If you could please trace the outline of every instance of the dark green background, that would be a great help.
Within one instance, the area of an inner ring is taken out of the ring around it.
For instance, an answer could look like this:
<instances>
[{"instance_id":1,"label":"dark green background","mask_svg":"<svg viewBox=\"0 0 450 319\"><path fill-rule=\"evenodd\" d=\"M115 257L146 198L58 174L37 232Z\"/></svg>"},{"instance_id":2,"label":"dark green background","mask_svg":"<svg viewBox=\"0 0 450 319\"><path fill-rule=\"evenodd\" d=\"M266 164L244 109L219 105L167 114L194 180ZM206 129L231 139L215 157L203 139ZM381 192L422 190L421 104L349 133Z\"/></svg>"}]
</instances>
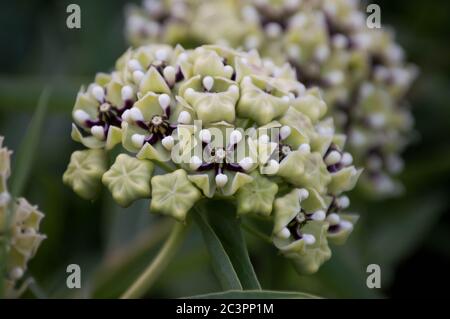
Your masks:
<instances>
[{"instance_id":1,"label":"dark green background","mask_svg":"<svg viewBox=\"0 0 450 319\"><path fill-rule=\"evenodd\" d=\"M169 221L149 215L146 201L139 202L128 209L120 209L111 203L111 196L105 192L101 200L92 203L81 200L69 189L62 185L61 178L72 151L82 147L70 140L70 113L79 87L90 82L97 71L109 71L116 59L126 48L123 32L123 2L119 1L2 1L0 14L0 134L6 136L6 144L13 149L18 149L43 88L50 85L52 92L44 130L24 195L47 214L41 229L49 236L30 265L30 269L38 284L33 287L34 295L42 297L117 297L153 256L155 250L146 246L164 239ZM277 255L276 251L251 235L247 236L252 260L263 287L267 289L301 290L327 297L380 297L433 296L438 287L448 282L447 272L450 267L450 223L449 206L450 139L449 20L450 2L414 0L390 1L377 1L382 10L382 23L394 26L400 43L404 46L410 60L419 66L421 74L410 95L416 121L416 134L413 143L405 153L406 169L402 177L408 190L401 198L379 202L368 201L354 194L354 206L362 216L355 233L346 246L335 249L335 256L315 276L298 277L287 262ZM219 290L198 230L194 228L180 252L148 296L154 297L177 297ZM65 268L70 263L78 263L82 268L83 290L72 291L65 288ZM365 267L373 262L382 266L382 290L369 290L365 285ZM82 30L68 30L65 25L67 5L72 2L79 4L82 10ZM26 297L34 297L29 291Z\"/></svg>"}]
</instances>

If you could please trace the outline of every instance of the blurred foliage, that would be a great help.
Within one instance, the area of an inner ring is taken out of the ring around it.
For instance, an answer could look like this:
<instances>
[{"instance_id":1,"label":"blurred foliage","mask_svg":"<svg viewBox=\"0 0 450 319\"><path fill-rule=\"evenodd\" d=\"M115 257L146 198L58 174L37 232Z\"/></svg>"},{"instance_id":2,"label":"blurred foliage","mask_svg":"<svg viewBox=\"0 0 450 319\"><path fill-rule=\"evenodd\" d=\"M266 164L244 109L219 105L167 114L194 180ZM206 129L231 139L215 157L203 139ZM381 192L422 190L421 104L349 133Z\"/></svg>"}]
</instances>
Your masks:
<instances>
[{"instance_id":1,"label":"blurred foliage","mask_svg":"<svg viewBox=\"0 0 450 319\"><path fill-rule=\"evenodd\" d=\"M66 6L73 1L20 1L4 3L0 12L0 38L2 42L0 65L0 134L5 136L10 149L19 149L43 88L49 85L52 89L43 131L23 194L32 202L37 203L46 214L42 227L48 238L31 264L29 273L36 280L25 297L118 297L146 266L167 236L171 221L150 215L147 201L138 202L127 209L122 209L113 204L109 194L104 193L101 200L90 202L81 200L69 189L63 186L61 179L72 151L81 147L70 140L70 113L79 87L90 80L97 71L109 70L118 56L126 49L123 34L123 8L126 1L76 1L82 9L82 29L66 29ZM398 40L405 48L409 59L420 67L421 75L410 94L416 120L417 133L413 143L405 153L406 168L402 178L406 185L405 194L398 198L377 202L368 202L354 191L351 206L363 216L346 246L336 249L335 256L314 276L298 276L286 260L277 254L277 250L250 232L244 232L251 258L262 287L268 290L298 290L326 297L359 297L410 296L418 290L425 291L448 276L444 272L450 267L450 220L449 209L450 173L450 49L448 16L450 1L390 0L377 1L382 10L382 22L395 27ZM219 285L212 270L200 230L194 226L181 250L148 296L153 297L179 297L220 291ZM65 287L66 266L72 262L82 267L83 289L72 291ZM380 291L366 288L366 266L373 263L381 265L383 283ZM264 231L265 221L244 220L245 225L256 224Z\"/></svg>"}]
</instances>

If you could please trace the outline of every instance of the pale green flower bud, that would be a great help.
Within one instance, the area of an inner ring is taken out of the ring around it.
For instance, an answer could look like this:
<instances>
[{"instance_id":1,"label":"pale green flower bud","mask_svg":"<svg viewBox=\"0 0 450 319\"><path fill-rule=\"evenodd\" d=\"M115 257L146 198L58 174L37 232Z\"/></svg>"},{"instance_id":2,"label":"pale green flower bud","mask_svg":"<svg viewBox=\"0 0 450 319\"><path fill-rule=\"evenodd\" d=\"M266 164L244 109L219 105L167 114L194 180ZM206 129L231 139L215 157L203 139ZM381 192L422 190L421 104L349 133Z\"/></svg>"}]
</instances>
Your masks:
<instances>
[{"instance_id":1,"label":"pale green flower bud","mask_svg":"<svg viewBox=\"0 0 450 319\"><path fill-rule=\"evenodd\" d=\"M237 202L237 213L240 215L253 214L267 216L271 215L274 200L278 190L278 185L275 183L255 172L251 174L253 178L252 182L241 187L236 194Z\"/></svg>"},{"instance_id":2,"label":"pale green flower bud","mask_svg":"<svg viewBox=\"0 0 450 319\"><path fill-rule=\"evenodd\" d=\"M186 172L182 168L172 173L162 175L154 176L151 181L152 189L152 197L150 209L153 212L169 215L180 221L184 221L188 212L201 197L201 194L197 188L188 180Z\"/></svg>"},{"instance_id":3,"label":"pale green flower bud","mask_svg":"<svg viewBox=\"0 0 450 319\"><path fill-rule=\"evenodd\" d=\"M154 167L150 161L146 160L141 160L129 156L125 154L119 154L116 159L115 162L108 171L103 174L102 181L105 186L109 189L115 201L121 206L126 207L136 200L142 198L149 198L151 194L150 185L150 181Z\"/></svg>"},{"instance_id":4,"label":"pale green flower bud","mask_svg":"<svg viewBox=\"0 0 450 319\"><path fill-rule=\"evenodd\" d=\"M90 200L96 198L101 190L102 178L103 174L106 172L108 165L108 159L105 151L98 149L91 150L77 151L72 154L68 167L63 176L64 183L69 186L82 198Z\"/></svg>"}]
</instances>

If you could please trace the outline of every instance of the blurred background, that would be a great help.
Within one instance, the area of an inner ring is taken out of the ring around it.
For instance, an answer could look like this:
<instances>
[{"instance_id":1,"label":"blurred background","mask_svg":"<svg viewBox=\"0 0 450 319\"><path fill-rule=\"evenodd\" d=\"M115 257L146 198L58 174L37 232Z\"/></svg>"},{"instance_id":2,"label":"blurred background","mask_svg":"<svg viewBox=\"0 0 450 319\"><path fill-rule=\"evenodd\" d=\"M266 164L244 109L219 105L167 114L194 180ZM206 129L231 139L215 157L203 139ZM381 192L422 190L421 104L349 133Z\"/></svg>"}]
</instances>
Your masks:
<instances>
[{"instance_id":1,"label":"blurred background","mask_svg":"<svg viewBox=\"0 0 450 319\"><path fill-rule=\"evenodd\" d=\"M70 139L70 115L79 87L92 81L96 72L110 70L116 59L126 48L123 31L125 1L75 1L81 8L81 29L66 29L66 6L74 1L46 0L24 1L17 0L3 3L0 12L0 134L6 137L5 143L11 150L19 149L43 88L49 87L51 91L44 129L23 196L39 206L46 215L41 228L48 237L31 263L29 273L37 282L24 296L29 298L40 297L117 297L147 265L167 235L171 221L148 214L148 201L141 201L126 209L117 208L107 191L95 202L84 201L63 185L61 179L72 152L82 147ZM247 232L246 237L254 267L264 289L300 290L326 297L354 298L407 297L435 297L433 291L449 282L450 254L450 59L449 23L450 1L394 0L376 1L381 7L383 24L393 25L397 32L397 40L405 49L409 60L419 66L421 75L409 95L416 121L416 137L404 155L406 166L402 179L407 189L401 197L383 201L367 201L355 190L352 195L352 207L361 214L361 219L346 245L334 248L334 256L316 275L298 276L288 262L277 254L277 250ZM200 233L194 226L181 250L150 292L148 297L179 297L216 291L220 289L212 271ZM66 288L66 266L71 263L80 264L82 271L82 289L74 291ZM382 289L368 289L366 285L366 267L370 264L381 265Z\"/></svg>"}]
</instances>

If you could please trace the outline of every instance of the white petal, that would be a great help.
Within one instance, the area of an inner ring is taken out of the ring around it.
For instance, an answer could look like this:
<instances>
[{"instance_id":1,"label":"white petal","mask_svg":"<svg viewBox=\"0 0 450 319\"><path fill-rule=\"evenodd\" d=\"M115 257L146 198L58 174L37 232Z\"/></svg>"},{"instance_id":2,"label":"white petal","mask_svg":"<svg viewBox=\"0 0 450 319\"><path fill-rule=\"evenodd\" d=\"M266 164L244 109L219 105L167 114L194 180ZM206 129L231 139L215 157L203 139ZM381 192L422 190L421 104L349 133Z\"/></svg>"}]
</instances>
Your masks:
<instances>
[{"instance_id":1,"label":"white petal","mask_svg":"<svg viewBox=\"0 0 450 319\"><path fill-rule=\"evenodd\" d=\"M325 163L328 165L333 165L339 163L341 159L341 154L337 151L332 150L328 155L327 155L325 159Z\"/></svg>"},{"instance_id":2,"label":"white petal","mask_svg":"<svg viewBox=\"0 0 450 319\"><path fill-rule=\"evenodd\" d=\"M203 78L202 83L204 87L207 91L210 91L212 88L214 84L214 80L211 76L207 76Z\"/></svg>"},{"instance_id":3,"label":"white petal","mask_svg":"<svg viewBox=\"0 0 450 319\"><path fill-rule=\"evenodd\" d=\"M88 113L82 110L76 110L73 115L75 120L78 124L84 124L88 119L89 121L90 117Z\"/></svg>"},{"instance_id":4,"label":"white petal","mask_svg":"<svg viewBox=\"0 0 450 319\"><path fill-rule=\"evenodd\" d=\"M236 130L235 130L230 133L230 142L231 144L235 144L239 143L242 139L242 133L240 131Z\"/></svg>"},{"instance_id":5,"label":"white petal","mask_svg":"<svg viewBox=\"0 0 450 319\"><path fill-rule=\"evenodd\" d=\"M224 70L228 78L229 76L229 78L233 75L234 71L233 67L229 65L226 65L224 68Z\"/></svg>"},{"instance_id":6,"label":"white petal","mask_svg":"<svg viewBox=\"0 0 450 319\"><path fill-rule=\"evenodd\" d=\"M335 225L339 224L340 220L340 219L339 215L335 213L332 213L327 216L327 220L330 224L331 225Z\"/></svg>"},{"instance_id":7,"label":"white petal","mask_svg":"<svg viewBox=\"0 0 450 319\"><path fill-rule=\"evenodd\" d=\"M315 212L314 212L311 217L312 219L317 221L321 221L325 220L326 216L325 212L323 210L319 210Z\"/></svg>"},{"instance_id":8,"label":"white petal","mask_svg":"<svg viewBox=\"0 0 450 319\"><path fill-rule=\"evenodd\" d=\"M283 126L282 128L281 126L280 132L280 136L281 140L283 140L290 136L291 132L291 128L288 126Z\"/></svg>"},{"instance_id":9,"label":"white petal","mask_svg":"<svg viewBox=\"0 0 450 319\"><path fill-rule=\"evenodd\" d=\"M228 91L232 93L237 94L239 93L239 87L236 85L231 85L228 89Z\"/></svg>"},{"instance_id":10,"label":"white petal","mask_svg":"<svg viewBox=\"0 0 450 319\"><path fill-rule=\"evenodd\" d=\"M91 132L92 136L93 136L100 140L104 140L105 136L105 134L104 130L102 126L96 126L98 125L91 127Z\"/></svg>"},{"instance_id":11,"label":"white petal","mask_svg":"<svg viewBox=\"0 0 450 319\"><path fill-rule=\"evenodd\" d=\"M195 93L195 90L193 88L189 88L185 90L184 94L188 99L191 95Z\"/></svg>"},{"instance_id":12,"label":"white petal","mask_svg":"<svg viewBox=\"0 0 450 319\"><path fill-rule=\"evenodd\" d=\"M303 143L305 144L301 144L298 148L298 152L299 151L306 154L306 153L310 153L311 149L309 144Z\"/></svg>"},{"instance_id":13,"label":"white petal","mask_svg":"<svg viewBox=\"0 0 450 319\"><path fill-rule=\"evenodd\" d=\"M342 157L341 162L344 166L348 166L352 164L353 162L353 158L351 154L347 152L346 152L344 153L343 153Z\"/></svg>"},{"instance_id":14,"label":"white petal","mask_svg":"<svg viewBox=\"0 0 450 319\"><path fill-rule=\"evenodd\" d=\"M138 70L137 70L133 72L133 79L135 83L139 84L143 78L144 77L144 73L142 71Z\"/></svg>"},{"instance_id":15,"label":"white petal","mask_svg":"<svg viewBox=\"0 0 450 319\"><path fill-rule=\"evenodd\" d=\"M302 238L305 242L305 243L309 245L313 245L316 241L316 237L315 239L314 235L310 234L304 234L303 233Z\"/></svg>"},{"instance_id":16,"label":"white petal","mask_svg":"<svg viewBox=\"0 0 450 319\"><path fill-rule=\"evenodd\" d=\"M103 102L105 94L104 91L104 89L98 85L97 85L92 88L92 93L95 98L100 102Z\"/></svg>"},{"instance_id":17,"label":"white petal","mask_svg":"<svg viewBox=\"0 0 450 319\"><path fill-rule=\"evenodd\" d=\"M131 112L129 113L131 117L134 121L143 121L144 119L144 118L141 111L138 108L134 107L129 110Z\"/></svg>"},{"instance_id":18,"label":"white petal","mask_svg":"<svg viewBox=\"0 0 450 319\"><path fill-rule=\"evenodd\" d=\"M145 140L145 136L140 134L133 134L131 138L132 143L135 147L140 149L143 145Z\"/></svg>"},{"instance_id":19,"label":"white petal","mask_svg":"<svg viewBox=\"0 0 450 319\"><path fill-rule=\"evenodd\" d=\"M264 167L263 173L269 175L273 175L277 173L279 169L279 164L275 159L274 161L273 159L268 162L267 166Z\"/></svg>"},{"instance_id":20,"label":"white petal","mask_svg":"<svg viewBox=\"0 0 450 319\"><path fill-rule=\"evenodd\" d=\"M168 150L171 151L174 145L174 138L171 136L165 136L161 141L162 145Z\"/></svg>"},{"instance_id":21,"label":"white petal","mask_svg":"<svg viewBox=\"0 0 450 319\"><path fill-rule=\"evenodd\" d=\"M343 209L344 209L348 208L350 204L350 200L349 200L348 196L344 196L346 195L339 197L338 202L339 207Z\"/></svg>"},{"instance_id":22,"label":"white petal","mask_svg":"<svg viewBox=\"0 0 450 319\"><path fill-rule=\"evenodd\" d=\"M301 201L308 198L309 197L309 193L307 189L303 188L299 189L298 190L299 201Z\"/></svg>"},{"instance_id":23,"label":"white petal","mask_svg":"<svg viewBox=\"0 0 450 319\"><path fill-rule=\"evenodd\" d=\"M130 110L125 110L122 115L122 117L121 117L123 121L128 122L131 120Z\"/></svg>"},{"instance_id":24,"label":"white petal","mask_svg":"<svg viewBox=\"0 0 450 319\"><path fill-rule=\"evenodd\" d=\"M351 222L344 220L342 220L339 224L340 227L346 230L350 230L353 229L353 224Z\"/></svg>"},{"instance_id":25,"label":"white petal","mask_svg":"<svg viewBox=\"0 0 450 319\"><path fill-rule=\"evenodd\" d=\"M207 129L201 129L199 133L199 137L203 142L208 144L209 143L211 142L211 132Z\"/></svg>"},{"instance_id":26,"label":"white petal","mask_svg":"<svg viewBox=\"0 0 450 319\"><path fill-rule=\"evenodd\" d=\"M196 170L202 165L202 160L197 156L192 156L189 163L190 169L195 171Z\"/></svg>"},{"instance_id":27,"label":"white petal","mask_svg":"<svg viewBox=\"0 0 450 319\"><path fill-rule=\"evenodd\" d=\"M23 277L24 273L23 269L19 267L14 267L10 272L10 277L16 280L17 280Z\"/></svg>"},{"instance_id":28,"label":"white petal","mask_svg":"<svg viewBox=\"0 0 450 319\"><path fill-rule=\"evenodd\" d=\"M173 84L175 82L176 78L176 72L175 68L171 66L164 67L163 74L166 80L169 84Z\"/></svg>"},{"instance_id":29,"label":"white petal","mask_svg":"<svg viewBox=\"0 0 450 319\"><path fill-rule=\"evenodd\" d=\"M217 176L216 174L215 180L217 187L221 188L225 186L228 181L228 177L224 174L218 174Z\"/></svg>"},{"instance_id":30,"label":"white petal","mask_svg":"<svg viewBox=\"0 0 450 319\"><path fill-rule=\"evenodd\" d=\"M244 157L239 163L240 166L246 171L250 169L253 165L254 164L252 158L248 157Z\"/></svg>"},{"instance_id":31,"label":"white petal","mask_svg":"<svg viewBox=\"0 0 450 319\"><path fill-rule=\"evenodd\" d=\"M127 85L125 86L123 86L121 90L121 96L123 101L131 100L133 96L133 90L131 86Z\"/></svg>"},{"instance_id":32,"label":"white petal","mask_svg":"<svg viewBox=\"0 0 450 319\"><path fill-rule=\"evenodd\" d=\"M270 139L268 135L264 134L265 135L261 135L258 140L260 143L264 144L269 143Z\"/></svg>"},{"instance_id":33,"label":"white petal","mask_svg":"<svg viewBox=\"0 0 450 319\"><path fill-rule=\"evenodd\" d=\"M158 61L163 61L167 60L168 56L168 52L164 49L160 49L156 51L155 55L156 59L160 60Z\"/></svg>"},{"instance_id":34,"label":"white petal","mask_svg":"<svg viewBox=\"0 0 450 319\"><path fill-rule=\"evenodd\" d=\"M162 94L158 97L158 101L160 105L163 110L167 110L166 109L170 104L171 100L169 95L167 94Z\"/></svg>"},{"instance_id":35,"label":"white petal","mask_svg":"<svg viewBox=\"0 0 450 319\"><path fill-rule=\"evenodd\" d=\"M288 228L286 227L282 229L278 234L278 236L282 238L287 239L291 236L291 234Z\"/></svg>"},{"instance_id":36,"label":"white petal","mask_svg":"<svg viewBox=\"0 0 450 319\"><path fill-rule=\"evenodd\" d=\"M178 117L178 122L182 124L188 124L190 123L192 119L190 114L186 111L181 111Z\"/></svg>"},{"instance_id":37,"label":"white petal","mask_svg":"<svg viewBox=\"0 0 450 319\"><path fill-rule=\"evenodd\" d=\"M128 61L128 67L133 71L142 70L142 67L139 61L135 59L132 59Z\"/></svg>"}]
</instances>

